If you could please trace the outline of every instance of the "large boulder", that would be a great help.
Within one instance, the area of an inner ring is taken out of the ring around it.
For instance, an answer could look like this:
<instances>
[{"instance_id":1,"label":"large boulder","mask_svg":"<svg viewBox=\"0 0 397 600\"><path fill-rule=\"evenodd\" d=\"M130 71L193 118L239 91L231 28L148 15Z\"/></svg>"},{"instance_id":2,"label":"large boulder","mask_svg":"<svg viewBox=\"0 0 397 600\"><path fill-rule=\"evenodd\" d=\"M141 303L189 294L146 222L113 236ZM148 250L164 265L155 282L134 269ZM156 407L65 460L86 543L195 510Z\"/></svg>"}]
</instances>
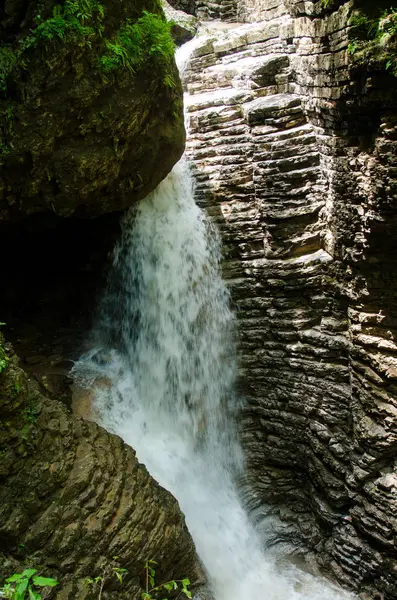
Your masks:
<instances>
[{"instance_id":1,"label":"large boulder","mask_svg":"<svg viewBox=\"0 0 397 600\"><path fill-rule=\"evenodd\" d=\"M103 598L139 599L144 583L144 564L149 558L157 561L157 583L186 577L197 583L200 573L193 543L176 500L153 480L143 465L139 464L133 450L118 437L110 434L97 425L71 415L60 402L46 398L21 369L16 356L0 334L0 557L0 580L28 566L40 569L43 575L55 577L59 581L55 596L58 600L97 598L99 590L95 584L87 585L86 579L106 576ZM128 569L121 585L114 575L113 566Z\"/></svg>"},{"instance_id":2,"label":"large boulder","mask_svg":"<svg viewBox=\"0 0 397 600\"><path fill-rule=\"evenodd\" d=\"M148 194L168 173L183 152L185 138L180 83L173 56L173 44L159 3L155 0L130 1L126 0L105 0L100 4L91 0L86 2L66 0L59 6L52 0L28 2L5 2L0 11L0 222L44 212L62 216L93 216L124 208Z\"/></svg>"}]
</instances>

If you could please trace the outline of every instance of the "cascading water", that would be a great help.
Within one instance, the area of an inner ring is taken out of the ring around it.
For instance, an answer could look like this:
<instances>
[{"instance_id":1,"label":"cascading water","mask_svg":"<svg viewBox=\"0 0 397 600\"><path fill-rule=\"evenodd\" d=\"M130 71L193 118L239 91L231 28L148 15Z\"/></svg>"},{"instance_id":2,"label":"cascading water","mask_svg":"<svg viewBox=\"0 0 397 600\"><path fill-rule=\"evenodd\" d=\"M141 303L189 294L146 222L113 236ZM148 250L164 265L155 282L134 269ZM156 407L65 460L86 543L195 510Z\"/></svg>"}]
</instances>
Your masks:
<instances>
[{"instance_id":1,"label":"cascading water","mask_svg":"<svg viewBox=\"0 0 397 600\"><path fill-rule=\"evenodd\" d=\"M124 219L122 238L116 249L107 293L102 303L101 319L96 332L96 347L81 359L75 368L76 376L94 384L95 393L94 412L103 426L119 435L136 450L138 457L161 484L172 492L179 501L216 600L339 600L350 597L329 583L298 570L291 565L280 568L278 558L262 550L261 543L240 502L235 480L242 468L242 459L234 423L235 411L238 403L234 391L235 361L233 335L233 318L228 305L228 295L220 275L219 265L220 251L219 236L194 201L187 162L183 159L167 178Z\"/></svg>"}]
</instances>

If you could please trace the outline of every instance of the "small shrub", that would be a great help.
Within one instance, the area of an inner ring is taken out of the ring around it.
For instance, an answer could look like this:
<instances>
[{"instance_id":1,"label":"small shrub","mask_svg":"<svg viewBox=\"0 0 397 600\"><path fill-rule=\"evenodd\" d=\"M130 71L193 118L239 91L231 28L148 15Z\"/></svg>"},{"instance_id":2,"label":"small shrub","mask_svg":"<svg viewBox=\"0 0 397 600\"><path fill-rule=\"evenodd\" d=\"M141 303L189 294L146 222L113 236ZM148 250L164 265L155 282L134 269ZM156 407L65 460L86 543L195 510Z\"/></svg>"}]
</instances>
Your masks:
<instances>
[{"instance_id":1,"label":"small shrub","mask_svg":"<svg viewBox=\"0 0 397 600\"><path fill-rule=\"evenodd\" d=\"M153 565L158 564L153 560L148 560L145 565L145 572L146 578L145 587L145 591L141 593L142 600L155 600L160 594L163 595L176 590L180 590L180 594L183 593L187 598L192 599L192 592L189 590L190 580L186 578L179 580L171 580L156 586L155 579L155 570Z\"/></svg>"},{"instance_id":2,"label":"small shrub","mask_svg":"<svg viewBox=\"0 0 397 600\"><path fill-rule=\"evenodd\" d=\"M121 585L123 582L123 577L128 573L127 569L119 567L117 562L119 558L118 556L113 556L112 561L105 565L102 570L102 574L98 576L94 577L90 577L85 580L84 584L98 588L98 600L101 600L104 586L107 581L115 576Z\"/></svg>"}]
</instances>

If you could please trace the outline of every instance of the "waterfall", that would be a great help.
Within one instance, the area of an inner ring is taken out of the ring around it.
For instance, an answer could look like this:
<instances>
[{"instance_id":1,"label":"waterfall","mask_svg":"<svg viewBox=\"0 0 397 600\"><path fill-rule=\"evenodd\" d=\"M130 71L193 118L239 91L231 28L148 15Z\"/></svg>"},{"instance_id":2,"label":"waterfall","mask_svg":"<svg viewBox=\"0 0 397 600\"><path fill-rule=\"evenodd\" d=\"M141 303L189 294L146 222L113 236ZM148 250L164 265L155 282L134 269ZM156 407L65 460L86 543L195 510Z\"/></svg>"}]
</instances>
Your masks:
<instances>
[{"instance_id":1,"label":"waterfall","mask_svg":"<svg viewBox=\"0 0 397 600\"><path fill-rule=\"evenodd\" d=\"M187 160L182 159L169 176L145 199L125 216L121 240L114 251L114 262L95 335L94 347L75 366L75 375L95 390L94 411L96 420L107 429L116 433L133 447L154 478L178 499L206 572L215 600L339 600L350 597L328 582L299 570L291 564L283 564L278 555L263 551L261 542L240 501L236 481L244 468L235 424L239 401L235 393L235 376L236 368L234 320L229 307L228 294L220 274L220 238L215 228L195 203Z\"/></svg>"}]
</instances>

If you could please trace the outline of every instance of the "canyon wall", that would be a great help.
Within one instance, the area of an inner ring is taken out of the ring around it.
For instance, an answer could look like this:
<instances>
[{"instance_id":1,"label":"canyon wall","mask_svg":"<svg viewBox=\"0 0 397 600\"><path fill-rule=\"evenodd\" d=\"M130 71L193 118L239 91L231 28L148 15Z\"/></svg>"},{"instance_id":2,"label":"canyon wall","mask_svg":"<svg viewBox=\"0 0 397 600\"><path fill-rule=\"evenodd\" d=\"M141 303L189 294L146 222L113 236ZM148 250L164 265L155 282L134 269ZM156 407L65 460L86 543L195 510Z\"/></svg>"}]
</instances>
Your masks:
<instances>
[{"instance_id":1,"label":"canyon wall","mask_svg":"<svg viewBox=\"0 0 397 600\"><path fill-rule=\"evenodd\" d=\"M352 2L335 2L327 9L320 2L281 0L239 3L234 18L249 24L220 26L197 46L185 75L189 132L188 151L192 160L198 202L208 210L221 229L224 243L224 270L240 326L240 388L246 403L242 419L242 437L247 459L247 501L260 525L266 514L277 513L281 520L273 539L310 550L315 561L339 581L371 597L395 598L397 561L397 452L397 347L395 341L397 317L396 224L396 80L381 67L364 68L348 54L348 19L353 9Z\"/></svg>"}]
</instances>

